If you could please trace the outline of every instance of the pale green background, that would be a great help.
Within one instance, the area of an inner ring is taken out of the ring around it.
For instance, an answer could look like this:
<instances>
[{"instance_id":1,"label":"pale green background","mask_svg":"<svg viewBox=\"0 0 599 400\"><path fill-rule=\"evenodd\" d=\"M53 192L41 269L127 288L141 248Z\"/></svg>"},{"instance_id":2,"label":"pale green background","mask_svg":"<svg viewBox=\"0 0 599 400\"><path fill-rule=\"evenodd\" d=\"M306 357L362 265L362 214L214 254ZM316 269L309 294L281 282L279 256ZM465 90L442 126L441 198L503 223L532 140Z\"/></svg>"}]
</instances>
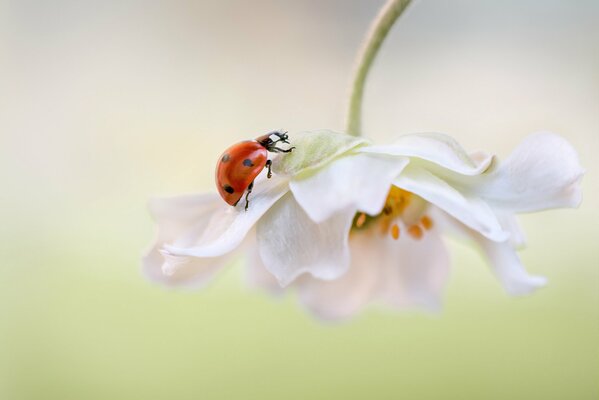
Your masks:
<instances>
[{"instance_id":1,"label":"pale green background","mask_svg":"<svg viewBox=\"0 0 599 400\"><path fill-rule=\"evenodd\" d=\"M355 48L382 1L68 1L18 0L0 3L0 399L363 399L595 399L599 397L599 259L598 237L599 107L599 1L417 1L394 30L374 68L366 99L365 132L382 144L401 132L440 131L452 134L469 149L481 148L505 156L526 134L543 128L559 132L578 149L587 172L583 185L586 199L579 210L561 210L523 217L530 245L521 255L529 270L549 276L550 285L529 298L507 298L476 251L458 244L451 244L454 265L442 314L394 313L372 309L345 325L321 325L302 311L291 294L278 302L244 287L242 262L226 270L206 291L187 293L166 290L143 279L139 267L140 254L154 234L145 203L150 195L212 190L213 165L224 146L277 127L294 131L321 128L342 130L346 94Z\"/></svg>"}]
</instances>

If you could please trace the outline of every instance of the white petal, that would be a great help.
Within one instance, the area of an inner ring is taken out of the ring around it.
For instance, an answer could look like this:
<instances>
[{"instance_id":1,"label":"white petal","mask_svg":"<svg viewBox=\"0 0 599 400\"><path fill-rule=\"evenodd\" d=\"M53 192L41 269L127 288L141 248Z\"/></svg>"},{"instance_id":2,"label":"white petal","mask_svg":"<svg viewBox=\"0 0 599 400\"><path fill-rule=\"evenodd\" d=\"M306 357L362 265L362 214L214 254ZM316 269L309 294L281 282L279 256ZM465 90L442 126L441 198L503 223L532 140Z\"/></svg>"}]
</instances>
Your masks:
<instances>
[{"instance_id":1,"label":"white petal","mask_svg":"<svg viewBox=\"0 0 599 400\"><path fill-rule=\"evenodd\" d=\"M500 281L505 289L509 294L516 295L527 294L540 287L544 286L547 282L546 278L538 276L533 276L527 273L522 264L511 241L499 242L491 241L465 226L444 212L436 208L432 208L429 213L445 231L451 231L456 234L468 238L478 244L490 262L493 272Z\"/></svg>"},{"instance_id":2,"label":"white petal","mask_svg":"<svg viewBox=\"0 0 599 400\"><path fill-rule=\"evenodd\" d=\"M495 213L503 229L510 234L510 242L514 248L521 248L525 246L526 242L526 236L520 225L519 221L514 214L496 210Z\"/></svg>"},{"instance_id":3,"label":"white petal","mask_svg":"<svg viewBox=\"0 0 599 400\"><path fill-rule=\"evenodd\" d=\"M448 279L450 264L450 257L437 229L433 227L431 231L426 231L421 239L415 239L406 233L402 234L398 240L387 239L388 252L391 262L382 263L384 278L381 282L382 297L387 302L396 307L402 308L421 307L433 311L439 310L441 306L441 298Z\"/></svg>"},{"instance_id":4,"label":"white petal","mask_svg":"<svg viewBox=\"0 0 599 400\"><path fill-rule=\"evenodd\" d=\"M385 242L382 238L367 232L358 232L350 236L351 262L348 272L333 281L326 281L308 276L303 276L297 279L297 289L300 302L312 313L321 319L330 320L335 320L347 318L357 313L373 298L382 273L380 264L388 261Z\"/></svg>"},{"instance_id":5,"label":"white petal","mask_svg":"<svg viewBox=\"0 0 599 400\"><path fill-rule=\"evenodd\" d=\"M284 290L279 283L273 274L267 270L259 254L258 247L257 245L250 247L246 253L247 255L247 259L246 278L249 286L262 289L274 295L283 295Z\"/></svg>"},{"instance_id":6,"label":"white petal","mask_svg":"<svg viewBox=\"0 0 599 400\"><path fill-rule=\"evenodd\" d=\"M447 135L439 133L421 133L416 134L401 136L396 142L390 145L374 146L369 146L358 149L357 151L369 153L377 153L398 156L412 157L428 161L459 174L466 175L477 175L483 173L491 164L493 160L493 156L478 152L472 157L452 138Z\"/></svg>"},{"instance_id":7,"label":"white petal","mask_svg":"<svg viewBox=\"0 0 599 400\"><path fill-rule=\"evenodd\" d=\"M379 214L383 207L392 182L408 163L408 159L377 155L358 154L343 156L308 177L294 178L290 181L290 188L298 202L314 222L322 222L341 210L351 208L373 215Z\"/></svg>"},{"instance_id":8,"label":"white petal","mask_svg":"<svg viewBox=\"0 0 599 400\"><path fill-rule=\"evenodd\" d=\"M151 280L160 283L173 286L199 286L205 284L213 275L227 260L223 258L197 259L185 258L174 259L168 254L162 254L161 249L166 242L177 243L181 245L190 244L196 241L203 233L210 215L219 207L221 200L216 194L202 194L198 195L188 195L170 198L150 200L150 212L158 224L158 231L157 238L142 259L142 266L144 274Z\"/></svg>"},{"instance_id":9,"label":"white petal","mask_svg":"<svg viewBox=\"0 0 599 400\"><path fill-rule=\"evenodd\" d=\"M441 296L447 280L450 262L448 253L438 233L435 229L426 232L422 239L418 240L404 234L397 241L386 235L380 235L376 232L356 232L350 236L351 264L347 273L334 281L324 281L309 277L299 277L297 284L299 299L312 313L321 318L329 320L344 319L356 314L371 301L380 298L396 307L404 308L421 307L431 310L438 310L441 303Z\"/></svg>"},{"instance_id":10,"label":"white petal","mask_svg":"<svg viewBox=\"0 0 599 400\"><path fill-rule=\"evenodd\" d=\"M507 292L512 295L522 295L527 294L545 285L548 281L545 277L529 275L523 266L515 250L510 242L497 243L486 239L474 233L473 237L477 241L488 258L495 274L502 284Z\"/></svg>"},{"instance_id":11,"label":"white petal","mask_svg":"<svg viewBox=\"0 0 599 400\"><path fill-rule=\"evenodd\" d=\"M393 183L398 187L411 192L419 196L442 209L466 225L492 240L503 241L509 237L509 233L503 230L494 213L486 203L475 197L466 197L444 181L423 168L409 165Z\"/></svg>"},{"instance_id":12,"label":"white petal","mask_svg":"<svg viewBox=\"0 0 599 400\"><path fill-rule=\"evenodd\" d=\"M194 244L179 245L175 243L164 247L170 254L180 256L209 257L216 257L227 253L239 246L255 223L268 211L270 207L288 191L288 184L286 179L275 177L269 180L262 180L257 182L250 197L250 204L248 210L244 210L245 205L243 201L234 208L222 201L219 207L214 210L201 237Z\"/></svg>"},{"instance_id":13,"label":"white petal","mask_svg":"<svg viewBox=\"0 0 599 400\"><path fill-rule=\"evenodd\" d=\"M157 247L153 247L143 258L143 270L145 275L152 281L169 286L199 288L210 282L216 272L229 262L230 258L226 256L213 258L173 257L160 251Z\"/></svg>"},{"instance_id":14,"label":"white petal","mask_svg":"<svg viewBox=\"0 0 599 400\"><path fill-rule=\"evenodd\" d=\"M349 263L348 233L355 213L353 210L345 210L336 214L326 221L318 224L313 222L299 205L292 195L288 193L267 212L257 225L258 244L260 255L267 269L276 276L281 285L285 286L301 274L307 272L318 278L329 280L337 278L347 271Z\"/></svg>"},{"instance_id":15,"label":"white petal","mask_svg":"<svg viewBox=\"0 0 599 400\"><path fill-rule=\"evenodd\" d=\"M476 185L471 187L472 191L496 206L504 208L514 212L523 212L536 211L550 208L569 207L577 207L581 201L580 181L584 172L580 165L576 151L572 147L565 139L557 135L549 133L539 133L527 137L512 153L509 158L499 164L497 168L476 182Z\"/></svg>"}]
</instances>

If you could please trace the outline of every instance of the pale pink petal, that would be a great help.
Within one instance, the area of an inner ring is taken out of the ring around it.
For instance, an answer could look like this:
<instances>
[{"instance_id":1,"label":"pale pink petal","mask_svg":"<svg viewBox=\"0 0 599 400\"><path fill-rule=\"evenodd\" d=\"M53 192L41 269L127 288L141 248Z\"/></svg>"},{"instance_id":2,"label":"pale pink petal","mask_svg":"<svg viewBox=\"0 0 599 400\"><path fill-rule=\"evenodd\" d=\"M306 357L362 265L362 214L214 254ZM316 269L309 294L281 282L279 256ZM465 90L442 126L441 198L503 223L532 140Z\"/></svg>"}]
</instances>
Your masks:
<instances>
[{"instance_id":1,"label":"pale pink petal","mask_svg":"<svg viewBox=\"0 0 599 400\"><path fill-rule=\"evenodd\" d=\"M442 294L447 281L450 263L448 253L436 229L426 232L420 240L414 239L404 232L397 241L386 235L382 235L375 231L362 231L352 233L350 237L351 259L350 267L346 274L333 281L324 281L308 276L303 276L298 279L296 285L300 301L311 313L325 320L336 320L349 318L363 309L369 302L379 299L397 308L423 308L437 311L440 307Z\"/></svg>"},{"instance_id":2,"label":"pale pink petal","mask_svg":"<svg viewBox=\"0 0 599 400\"><path fill-rule=\"evenodd\" d=\"M305 275L299 278L296 285L300 302L314 315L325 320L338 320L350 317L358 312L371 301L376 292L382 270L380 264L387 262L386 246L382 237L364 232L355 232L350 237L351 263L347 272L335 280L326 281Z\"/></svg>"},{"instance_id":3,"label":"pale pink petal","mask_svg":"<svg viewBox=\"0 0 599 400\"><path fill-rule=\"evenodd\" d=\"M382 263L381 296L384 301L395 307L404 308L422 308L432 311L438 311L441 306L443 292L447 282L450 266L450 257L437 228L426 231L421 239L415 239L404 231L398 240L387 239L386 244L389 261Z\"/></svg>"}]
</instances>

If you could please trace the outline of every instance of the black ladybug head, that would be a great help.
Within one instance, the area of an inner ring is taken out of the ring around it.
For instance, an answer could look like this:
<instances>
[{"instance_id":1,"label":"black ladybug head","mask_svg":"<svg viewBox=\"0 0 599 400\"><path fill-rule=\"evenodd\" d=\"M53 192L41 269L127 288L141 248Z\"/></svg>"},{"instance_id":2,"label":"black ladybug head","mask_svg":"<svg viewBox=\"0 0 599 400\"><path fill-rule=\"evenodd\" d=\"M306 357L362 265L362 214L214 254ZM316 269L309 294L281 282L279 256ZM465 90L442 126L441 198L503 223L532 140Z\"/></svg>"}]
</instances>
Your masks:
<instances>
[{"instance_id":1,"label":"black ladybug head","mask_svg":"<svg viewBox=\"0 0 599 400\"><path fill-rule=\"evenodd\" d=\"M256 141L266 148L269 152L276 148L276 143L284 143L289 144L288 138L287 131L274 131L264 135L257 138L256 137Z\"/></svg>"}]
</instances>

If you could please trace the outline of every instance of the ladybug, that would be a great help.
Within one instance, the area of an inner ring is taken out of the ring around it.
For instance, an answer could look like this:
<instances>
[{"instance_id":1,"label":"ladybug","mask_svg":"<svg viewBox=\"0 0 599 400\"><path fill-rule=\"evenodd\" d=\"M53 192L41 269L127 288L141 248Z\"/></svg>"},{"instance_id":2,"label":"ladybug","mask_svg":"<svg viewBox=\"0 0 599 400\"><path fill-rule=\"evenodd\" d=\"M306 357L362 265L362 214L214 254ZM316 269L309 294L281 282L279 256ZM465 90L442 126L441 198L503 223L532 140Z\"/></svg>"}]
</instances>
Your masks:
<instances>
[{"instance_id":1,"label":"ladybug","mask_svg":"<svg viewBox=\"0 0 599 400\"><path fill-rule=\"evenodd\" d=\"M249 204L248 197L252 191L255 179L265 167L268 169L267 177L271 179L272 175L271 167L273 162L268 158L268 152L279 153L290 153L295 147L284 149L277 147L278 142L289 144L287 132L279 131L274 131L253 140L248 140L233 145L223 152L217 164L215 177L218 191L221 196L229 205L236 206L245 192L245 210L247 211Z\"/></svg>"}]
</instances>

